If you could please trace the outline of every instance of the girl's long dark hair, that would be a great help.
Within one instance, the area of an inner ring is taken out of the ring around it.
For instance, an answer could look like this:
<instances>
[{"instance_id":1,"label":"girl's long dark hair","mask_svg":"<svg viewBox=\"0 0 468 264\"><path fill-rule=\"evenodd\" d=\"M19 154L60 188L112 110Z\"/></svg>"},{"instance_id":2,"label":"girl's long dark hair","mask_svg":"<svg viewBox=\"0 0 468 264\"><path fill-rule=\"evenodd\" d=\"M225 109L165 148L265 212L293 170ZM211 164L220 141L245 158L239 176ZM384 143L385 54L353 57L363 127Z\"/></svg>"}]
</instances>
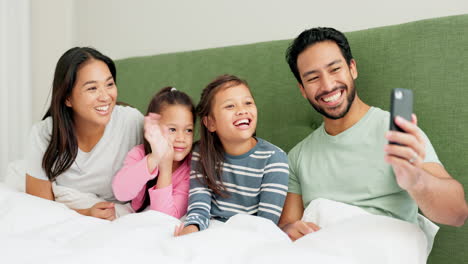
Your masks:
<instances>
[{"instance_id":1,"label":"girl's long dark hair","mask_svg":"<svg viewBox=\"0 0 468 264\"><path fill-rule=\"evenodd\" d=\"M73 110L65 105L66 99L70 97L76 81L77 72L82 64L93 59L102 61L107 65L112 75L115 83L116 81L116 70L114 62L108 57L93 48L85 47L76 47L70 49L63 54L57 63L54 76L52 91L52 95L50 107L44 116L43 120L50 116L52 117L52 132L50 142L43 157L42 163L42 167L50 181L54 181L61 174L71 167L77 156L78 148L73 117Z\"/></svg>"},{"instance_id":2,"label":"girl's long dark hair","mask_svg":"<svg viewBox=\"0 0 468 264\"><path fill-rule=\"evenodd\" d=\"M156 94L153 97L149 104L146 115L153 113L160 114L165 107L172 105L180 105L185 106L191 111L193 118L194 125L196 120L195 107L190 97L185 93L174 88L169 86L163 88ZM142 205L135 212L140 212L144 210L150 203L150 199L148 190L156 185L158 177L146 182L145 192ZM149 143L143 135L144 141L144 145L145 155L152 153L151 147ZM186 158L189 156L188 154Z\"/></svg>"},{"instance_id":3,"label":"girl's long dark hair","mask_svg":"<svg viewBox=\"0 0 468 264\"><path fill-rule=\"evenodd\" d=\"M203 122L204 119L211 115L214 97L219 91L225 89L243 84L247 87L249 87L246 81L239 78L233 75L229 75L225 74L218 77L207 85L202 92L201 98L197 106L197 114L200 119L200 138L199 142L200 160L198 169L204 177L202 178L197 178L215 193L223 197L226 197L225 188L222 181L222 164L225 160L224 153L225 151L219 138L216 132L210 132Z\"/></svg>"}]
</instances>

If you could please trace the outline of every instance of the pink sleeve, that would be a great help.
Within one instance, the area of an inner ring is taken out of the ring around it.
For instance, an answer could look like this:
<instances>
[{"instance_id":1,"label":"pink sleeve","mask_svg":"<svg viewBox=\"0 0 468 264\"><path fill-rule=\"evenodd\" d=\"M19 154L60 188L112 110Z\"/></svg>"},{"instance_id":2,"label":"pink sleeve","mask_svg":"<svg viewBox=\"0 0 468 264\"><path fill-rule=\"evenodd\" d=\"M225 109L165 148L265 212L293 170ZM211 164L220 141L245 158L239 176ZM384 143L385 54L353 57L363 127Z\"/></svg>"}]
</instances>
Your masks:
<instances>
[{"instance_id":1,"label":"pink sleeve","mask_svg":"<svg viewBox=\"0 0 468 264\"><path fill-rule=\"evenodd\" d=\"M155 189L156 186L149 190L150 201L150 209L154 210L179 218L186 214L187 210L188 202L189 180L190 174L190 162L185 162L180 166L184 166L175 171L172 176L172 184L168 186L161 189Z\"/></svg>"},{"instance_id":2,"label":"pink sleeve","mask_svg":"<svg viewBox=\"0 0 468 264\"><path fill-rule=\"evenodd\" d=\"M112 183L113 192L117 200L122 201L127 201L132 200L132 208L137 209L141 206L144 195L146 183L150 180L156 177L158 172L157 167L151 174L148 170L147 165L147 157L144 151L143 145L138 145L131 150L127 155L123 166L115 176Z\"/></svg>"}]
</instances>

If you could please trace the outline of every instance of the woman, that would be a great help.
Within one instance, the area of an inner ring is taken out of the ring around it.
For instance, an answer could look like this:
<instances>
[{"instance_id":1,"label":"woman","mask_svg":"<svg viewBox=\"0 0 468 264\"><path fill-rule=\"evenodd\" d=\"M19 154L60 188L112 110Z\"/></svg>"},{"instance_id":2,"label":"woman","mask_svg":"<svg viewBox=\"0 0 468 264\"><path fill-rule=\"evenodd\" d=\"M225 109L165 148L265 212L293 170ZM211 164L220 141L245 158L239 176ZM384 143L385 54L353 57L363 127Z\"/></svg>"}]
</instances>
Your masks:
<instances>
[{"instance_id":1,"label":"woman","mask_svg":"<svg viewBox=\"0 0 468 264\"><path fill-rule=\"evenodd\" d=\"M72 208L81 214L109 220L115 219L114 198L111 185L112 177L122 166L126 153L135 146L142 143L142 133L143 115L137 110L130 107L116 106L117 93L116 80L116 69L112 60L95 49L75 47L64 53L57 63L54 77L51 104L42 121L33 126L31 133L31 141L30 150L27 155L26 193L50 200L55 200L57 194L53 192L53 186L63 186L82 193L91 193L103 200L112 202L98 202L88 208Z\"/></svg>"}]
</instances>

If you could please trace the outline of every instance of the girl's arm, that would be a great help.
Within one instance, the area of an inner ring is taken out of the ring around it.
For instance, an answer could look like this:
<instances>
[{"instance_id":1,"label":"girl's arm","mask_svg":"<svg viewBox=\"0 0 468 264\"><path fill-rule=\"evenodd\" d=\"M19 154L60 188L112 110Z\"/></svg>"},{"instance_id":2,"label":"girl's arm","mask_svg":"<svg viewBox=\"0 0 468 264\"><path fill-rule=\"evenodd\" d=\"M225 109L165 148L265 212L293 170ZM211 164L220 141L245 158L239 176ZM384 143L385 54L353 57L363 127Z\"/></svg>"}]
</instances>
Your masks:
<instances>
[{"instance_id":1,"label":"girl's arm","mask_svg":"<svg viewBox=\"0 0 468 264\"><path fill-rule=\"evenodd\" d=\"M126 159L125 159L123 168L115 175L112 185L115 197L120 201L128 201L133 199L140 195L144 195L145 191L146 183L157 176L158 172L157 166L153 171L148 171L148 163L147 156L145 154L143 145L138 145L131 150L127 155ZM137 206L132 201L132 207Z\"/></svg>"},{"instance_id":2,"label":"girl's arm","mask_svg":"<svg viewBox=\"0 0 468 264\"><path fill-rule=\"evenodd\" d=\"M187 217L184 224L185 228L194 228L195 225L201 231L208 228L209 222L211 215L210 213L211 207L212 192L203 184L196 178L204 176L195 169L198 168L199 158L199 152L193 151L192 155L192 159L190 175L190 180L189 203Z\"/></svg>"},{"instance_id":3,"label":"girl's arm","mask_svg":"<svg viewBox=\"0 0 468 264\"><path fill-rule=\"evenodd\" d=\"M277 225L281 214L288 189L288 183L289 173L287 155L283 152L276 152L274 156L272 156L265 168L264 174L260 190L260 198L259 209L257 215L271 220Z\"/></svg>"},{"instance_id":4,"label":"girl's arm","mask_svg":"<svg viewBox=\"0 0 468 264\"><path fill-rule=\"evenodd\" d=\"M168 176L168 180L172 180L169 185L163 183L164 180L163 169L160 170L158 178L158 183L153 188L149 189L150 203L150 209L158 211L179 218L186 214L188 202L188 194L190 182L190 165L189 160L184 162L178 170L173 174Z\"/></svg>"}]
</instances>

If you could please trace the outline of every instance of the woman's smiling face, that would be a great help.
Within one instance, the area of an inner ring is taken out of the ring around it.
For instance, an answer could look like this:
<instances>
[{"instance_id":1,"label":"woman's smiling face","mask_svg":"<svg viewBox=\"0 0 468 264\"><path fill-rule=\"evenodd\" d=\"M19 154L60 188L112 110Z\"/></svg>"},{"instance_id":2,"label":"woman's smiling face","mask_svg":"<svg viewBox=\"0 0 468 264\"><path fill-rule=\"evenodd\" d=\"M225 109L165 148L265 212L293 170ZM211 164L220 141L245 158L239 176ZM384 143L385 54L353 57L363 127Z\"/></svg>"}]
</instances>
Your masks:
<instances>
[{"instance_id":1,"label":"woman's smiling face","mask_svg":"<svg viewBox=\"0 0 468 264\"><path fill-rule=\"evenodd\" d=\"M117 93L117 88L112 75L107 65L102 61L94 59L91 59L80 66L76 76L76 80L70 96L65 100L65 105L73 109L73 117L75 124L78 124L92 127L95 126L106 126L110 119L114 107L116 103Z\"/></svg>"}]
</instances>

